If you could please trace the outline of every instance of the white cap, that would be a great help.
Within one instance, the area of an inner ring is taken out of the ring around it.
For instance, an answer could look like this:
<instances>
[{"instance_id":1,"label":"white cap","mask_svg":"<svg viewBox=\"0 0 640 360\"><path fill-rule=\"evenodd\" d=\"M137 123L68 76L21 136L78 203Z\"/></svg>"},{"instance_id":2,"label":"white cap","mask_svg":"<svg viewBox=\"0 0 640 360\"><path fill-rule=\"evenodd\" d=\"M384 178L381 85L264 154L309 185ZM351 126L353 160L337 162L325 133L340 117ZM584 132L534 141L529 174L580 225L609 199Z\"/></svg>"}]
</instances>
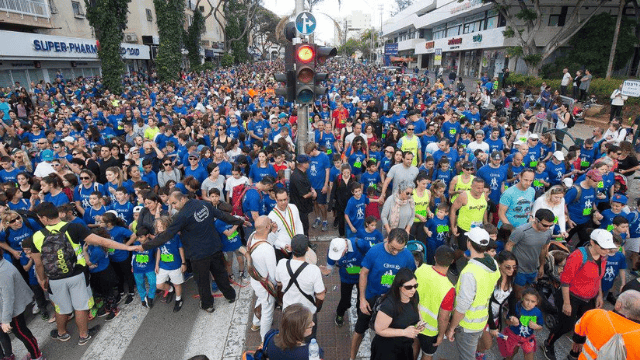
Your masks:
<instances>
[{"instance_id":1,"label":"white cap","mask_svg":"<svg viewBox=\"0 0 640 360\"><path fill-rule=\"evenodd\" d=\"M570 178L564 178L562 182L565 187L570 188L572 185L573 187L573 180Z\"/></svg>"},{"instance_id":2,"label":"white cap","mask_svg":"<svg viewBox=\"0 0 640 360\"><path fill-rule=\"evenodd\" d=\"M488 245L490 240L490 236L488 232L484 229L479 227L472 227L471 230L465 233L465 236L467 236L469 240L477 244L482 246L486 246Z\"/></svg>"},{"instance_id":3,"label":"white cap","mask_svg":"<svg viewBox=\"0 0 640 360\"><path fill-rule=\"evenodd\" d=\"M513 145L516 146L518 146L524 144L524 142L522 142L522 141L518 139L519 140L514 141Z\"/></svg>"},{"instance_id":4,"label":"white cap","mask_svg":"<svg viewBox=\"0 0 640 360\"><path fill-rule=\"evenodd\" d=\"M142 211L141 210L143 209L143 206L135 206L133 210L134 213L138 213Z\"/></svg>"},{"instance_id":5,"label":"white cap","mask_svg":"<svg viewBox=\"0 0 640 360\"><path fill-rule=\"evenodd\" d=\"M553 156L557 159L561 161L565 160L564 154L560 151L555 151L553 154Z\"/></svg>"},{"instance_id":6,"label":"white cap","mask_svg":"<svg viewBox=\"0 0 640 360\"><path fill-rule=\"evenodd\" d=\"M532 133L529 137L529 139L539 139L539 138L538 134L534 133Z\"/></svg>"},{"instance_id":7,"label":"white cap","mask_svg":"<svg viewBox=\"0 0 640 360\"><path fill-rule=\"evenodd\" d=\"M72 137L72 136L68 136L64 138L61 140L64 142L75 142L75 138Z\"/></svg>"},{"instance_id":8,"label":"white cap","mask_svg":"<svg viewBox=\"0 0 640 360\"><path fill-rule=\"evenodd\" d=\"M591 237L602 249L615 249L619 247L614 244L612 234L604 229L596 229L592 231L590 238Z\"/></svg>"},{"instance_id":9,"label":"white cap","mask_svg":"<svg viewBox=\"0 0 640 360\"><path fill-rule=\"evenodd\" d=\"M343 255L347 247L347 240L343 238L334 238L331 242L329 248L328 254L328 258L334 261L336 261L340 259Z\"/></svg>"},{"instance_id":10,"label":"white cap","mask_svg":"<svg viewBox=\"0 0 640 360\"><path fill-rule=\"evenodd\" d=\"M118 216L118 214L116 210L109 210L105 212L105 214L108 213L110 213L116 216L117 218Z\"/></svg>"}]
</instances>

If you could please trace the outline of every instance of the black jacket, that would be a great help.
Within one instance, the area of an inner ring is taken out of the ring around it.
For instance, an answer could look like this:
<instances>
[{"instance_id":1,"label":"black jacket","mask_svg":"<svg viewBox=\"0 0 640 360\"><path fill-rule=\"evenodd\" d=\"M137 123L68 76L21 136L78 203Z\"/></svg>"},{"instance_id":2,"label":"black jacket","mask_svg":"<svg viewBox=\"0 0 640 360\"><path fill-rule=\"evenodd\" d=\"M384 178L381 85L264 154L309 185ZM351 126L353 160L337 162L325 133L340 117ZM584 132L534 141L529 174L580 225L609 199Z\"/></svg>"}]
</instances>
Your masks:
<instances>
[{"instance_id":1,"label":"black jacket","mask_svg":"<svg viewBox=\"0 0 640 360\"><path fill-rule=\"evenodd\" d=\"M242 225L245 221L215 208L210 202L192 199L187 201L182 209L175 215L171 224L167 230L159 234L154 239L143 244L143 248L146 250L158 247L169 241L179 232L181 233L181 238L187 259L198 260L212 255L222 250L222 243L218 233L214 225L215 221L219 219L231 225Z\"/></svg>"},{"instance_id":2,"label":"black jacket","mask_svg":"<svg viewBox=\"0 0 640 360\"><path fill-rule=\"evenodd\" d=\"M306 198L302 197L310 192L311 192L311 184L306 173L297 168L293 170L290 179L290 191L291 203L295 205L298 209L300 213L311 213L313 210L313 197Z\"/></svg>"}]
</instances>

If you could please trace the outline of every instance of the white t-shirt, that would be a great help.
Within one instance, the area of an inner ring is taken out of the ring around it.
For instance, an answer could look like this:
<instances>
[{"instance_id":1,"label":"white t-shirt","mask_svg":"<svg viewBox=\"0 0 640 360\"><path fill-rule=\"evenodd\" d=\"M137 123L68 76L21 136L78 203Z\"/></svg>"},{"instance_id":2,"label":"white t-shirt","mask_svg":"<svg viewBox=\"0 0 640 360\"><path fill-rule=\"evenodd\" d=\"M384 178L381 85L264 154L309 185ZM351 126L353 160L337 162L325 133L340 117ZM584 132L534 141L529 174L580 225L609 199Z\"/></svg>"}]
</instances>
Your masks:
<instances>
[{"instance_id":1,"label":"white t-shirt","mask_svg":"<svg viewBox=\"0 0 640 360\"><path fill-rule=\"evenodd\" d=\"M497 316L499 313L500 307L503 302L507 299L513 290L514 289L510 289L506 291L502 290L501 286L495 289L493 294L495 298L495 300L499 302L499 304L493 301L491 301L492 313Z\"/></svg>"},{"instance_id":2,"label":"white t-shirt","mask_svg":"<svg viewBox=\"0 0 640 360\"><path fill-rule=\"evenodd\" d=\"M268 242L259 245L254 249L251 255L252 263L257 272L263 277L268 278L268 280L275 284L276 268L277 264L274 250L272 245ZM260 283L252 278L251 279L251 286L258 297L267 297L268 293ZM251 242L256 243L256 239Z\"/></svg>"},{"instance_id":3,"label":"white t-shirt","mask_svg":"<svg viewBox=\"0 0 640 360\"><path fill-rule=\"evenodd\" d=\"M546 201L546 197L544 195L535 200L531 213L534 217L537 210L542 209L548 209L552 211L555 216L558 220L558 224L561 232L566 232L565 204L564 197L559 204L555 206L551 207Z\"/></svg>"},{"instance_id":4,"label":"white t-shirt","mask_svg":"<svg viewBox=\"0 0 640 360\"><path fill-rule=\"evenodd\" d=\"M225 190L230 198L232 194L233 190L234 187L243 184L248 184L250 183L248 178L244 176L242 176L238 179L237 179L232 176L226 180Z\"/></svg>"},{"instance_id":5,"label":"white t-shirt","mask_svg":"<svg viewBox=\"0 0 640 360\"><path fill-rule=\"evenodd\" d=\"M480 149L484 152L488 154L489 154L490 149L489 145L485 142L477 143L477 141L476 141L469 143L467 146L468 152L472 154L476 151L474 150Z\"/></svg>"},{"instance_id":6,"label":"white t-shirt","mask_svg":"<svg viewBox=\"0 0 640 360\"><path fill-rule=\"evenodd\" d=\"M564 74L562 79L561 82L561 86L568 86L569 83L571 79L571 76L568 71L567 73Z\"/></svg>"},{"instance_id":7,"label":"white t-shirt","mask_svg":"<svg viewBox=\"0 0 640 360\"><path fill-rule=\"evenodd\" d=\"M297 277L297 281L303 291L314 298L316 293L321 293L325 291L325 287L322 279L322 275L318 266L309 264ZM283 295L283 310L292 304L299 303L308 308L314 314L317 309L305 296L301 294L296 285L292 284L288 291ZM286 265L288 259L283 259L279 261L276 270L276 281L282 284L283 291L287 288L290 278ZM298 268L304 263L300 260L290 259L290 265L292 273L295 273Z\"/></svg>"}]
</instances>

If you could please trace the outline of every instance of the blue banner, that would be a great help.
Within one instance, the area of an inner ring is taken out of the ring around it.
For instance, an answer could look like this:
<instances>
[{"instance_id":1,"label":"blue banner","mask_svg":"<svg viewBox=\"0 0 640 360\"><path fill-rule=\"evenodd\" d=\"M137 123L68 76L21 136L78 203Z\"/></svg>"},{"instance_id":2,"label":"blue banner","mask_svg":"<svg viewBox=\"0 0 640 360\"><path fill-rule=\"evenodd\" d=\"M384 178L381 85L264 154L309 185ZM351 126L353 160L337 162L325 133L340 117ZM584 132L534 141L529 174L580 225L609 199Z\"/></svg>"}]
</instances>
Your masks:
<instances>
[{"instance_id":1,"label":"blue banner","mask_svg":"<svg viewBox=\"0 0 640 360\"><path fill-rule=\"evenodd\" d=\"M391 44L385 44L385 50L384 54L387 55L398 55L398 43L393 43Z\"/></svg>"}]
</instances>

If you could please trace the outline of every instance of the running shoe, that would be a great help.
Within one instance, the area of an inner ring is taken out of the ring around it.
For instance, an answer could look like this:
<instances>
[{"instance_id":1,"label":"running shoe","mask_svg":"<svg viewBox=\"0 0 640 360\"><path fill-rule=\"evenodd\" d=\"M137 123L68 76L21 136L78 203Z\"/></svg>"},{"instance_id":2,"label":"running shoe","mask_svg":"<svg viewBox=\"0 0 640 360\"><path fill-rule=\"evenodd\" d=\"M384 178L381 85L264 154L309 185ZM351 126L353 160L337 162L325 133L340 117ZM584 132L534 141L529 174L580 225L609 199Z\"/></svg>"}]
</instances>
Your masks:
<instances>
[{"instance_id":1,"label":"running shoe","mask_svg":"<svg viewBox=\"0 0 640 360\"><path fill-rule=\"evenodd\" d=\"M142 299L141 304L144 308L148 308L147 302L144 300L143 301Z\"/></svg>"},{"instance_id":2,"label":"running shoe","mask_svg":"<svg viewBox=\"0 0 640 360\"><path fill-rule=\"evenodd\" d=\"M316 218L313 224L312 223L312 228L316 229L321 224L321 220L320 218Z\"/></svg>"},{"instance_id":3,"label":"running shoe","mask_svg":"<svg viewBox=\"0 0 640 360\"><path fill-rule=\"evenodd\" d=\"M260 330L260 325L256 325L252 324L250 328L251 333L252 332L255 332Z\"/></svg>"},{"instance_id":4,"label":"running shoe","mask_svg":"<svg viewBox=\"0 0 640 360\"><path fill-rule=\"evenodd\" d=\"M166 291L165 292L166 303L170 303L173 299L175 292L175 291L170 292Z\"/></svg>"},{"instance_id":5,"label":"running shoe","mask_svg":"<svg viewBox=\"0 0 640 360\"><path fill-rule=\"evenodd\" d=\"M154 299L147 296L146 298L146 302L149 308L152 308L153 306L153 301Z\"/></svg>"},{"instance_id":6,"label":"running shoe","mask_svg":"<svg viewBox=\"0 0 640 360\"><path fill-rule=\"evenodd\" d=\"M194 277L193 273L185 272L184 275L184 282L186 282L190 280Z\"/></svg>"},{"instance_id":7,"label":"running shoe","mask_svg":"<svg viewBox=\"0 0 640 360\"><path fill-rule=\"evenodd\" d=\"M476 360L486 360L487 358L485 353L477 352L476 352L475 356Z\"/></svg>"},{"instance_id":8,"label":"running shoe","mask_svg":"<svg viewBox=\"0 0 640 360\"><path fill-rule=\"evenodd\" d=\"M126 304L130 304L132 301L133 303L134 295L133 293L129 293L126 298L125 303Z\"/></svg>"},{"instance_id":9,"label":"running shoe","mask_svg":"<svg viewBox=\"0 0 640 360\"><path fill-rule=\"evenodd\" d=\"M322 224L322 229L320 230L324 231L328 231L328 225L327 221L324 221Z\"/></svg>"},{"instance_id":10,"label":"running shoe","mask_svg":"<svg viewBox=\"0 0 640 360\"><path fill-rule=\"evenodd\" d=\"M39 313L40 312L40 308L38 307L37 303L34 303L32 310L32 314L34 314L34 315Z\"/></svg>"},{"instance_id":11,"label":"running shoe","mask_svg":"<svg viewBox=\"0 0 640 360\"><path fill-rule=\"evenodd\" d=\"M97 316L99 317L103 317L107 316L109 312L105 310L107 309L104 306L98 310Z\"/></svg>"},{"instance_id":12,"label":"running shoe","mask_svg":"<svg viewBox=\"0 0 640 360\"><path fill-rule=\"evenodd\" d=\"M51 338L64 342L68 341L71 337L69 333L66 333L60 336L57 330L57 329L53 329L50 333Z\"/></svg>"},{"instance_id":13,"label":"running shoe","mask_svg":"<svg viewBox=\"0 0 640 360\"><path fill-rule=\"evenodd\" d=\"M120 311L121 310L117 308L113 310L106 316L105 321L110 321L112 320L119 315Z\"/></svg>"},{"instance_id":14,"label":"running shoe","mask_svg":"<svg viewBox=\"0 0 640 360\"><path fill-rule=\"evenodd\" d=\"M50 319L50 315L49 315L48 311L44 310L41 313L41 317L43 321L48 321Z\"/></svg>"},{"instance_id":15,"label":"running shoe","mask_svg":"<svg viewBox=\"0 0 640 360\"><path fill-rule=\"evenodd\" d=\"M175 303L173 311L175 314L175 312L179 312L181 309L183 304L183 300L181 298L180 300L176 300Z\"/></svg>"},{"instance_id":16,"label":"running shoe","mask_svg":"<svg viewBox=\"0 0 640 360\"><path fill-rule=\"evenodd\" d=\"M96 325L96 326L89 329L87 337L80 337L78 343L78 345L82 346L87 344L93 336L95 336L100 329L100 325Z\"/></svg>"},{"instance_id":17,"label":"running shoe","mask_svg":"<svg viewBox=\"0 0 640 360\"><path fill-rule=\"evenodd\" d=\"M215 311L215 307L212 305L211 307L204 309L203 310L209 313L213 313Z\"/></svg>"},{"instance_id":18,"label":"running shoe","mask_svg":"<svg viewBox=\"0 0 640 360\"><path fill-rule=\"evenodd\" d=\"M345 317L336 315L335 319L335 323L338 327L342 327L344 324L344 318Z\"/></svg>"},{"instance_id":19,"label":"running shoe","mask_svg":"<svg viewBox=\"0 0 640 360\"><path fill-rule=\"evenodd\" d=\"M547 345L544 341L542 345L541 345L544 355L547 360L557 360L555 354L555 350L553 346L549 345Z\"/></svg>"}]
</instances>

